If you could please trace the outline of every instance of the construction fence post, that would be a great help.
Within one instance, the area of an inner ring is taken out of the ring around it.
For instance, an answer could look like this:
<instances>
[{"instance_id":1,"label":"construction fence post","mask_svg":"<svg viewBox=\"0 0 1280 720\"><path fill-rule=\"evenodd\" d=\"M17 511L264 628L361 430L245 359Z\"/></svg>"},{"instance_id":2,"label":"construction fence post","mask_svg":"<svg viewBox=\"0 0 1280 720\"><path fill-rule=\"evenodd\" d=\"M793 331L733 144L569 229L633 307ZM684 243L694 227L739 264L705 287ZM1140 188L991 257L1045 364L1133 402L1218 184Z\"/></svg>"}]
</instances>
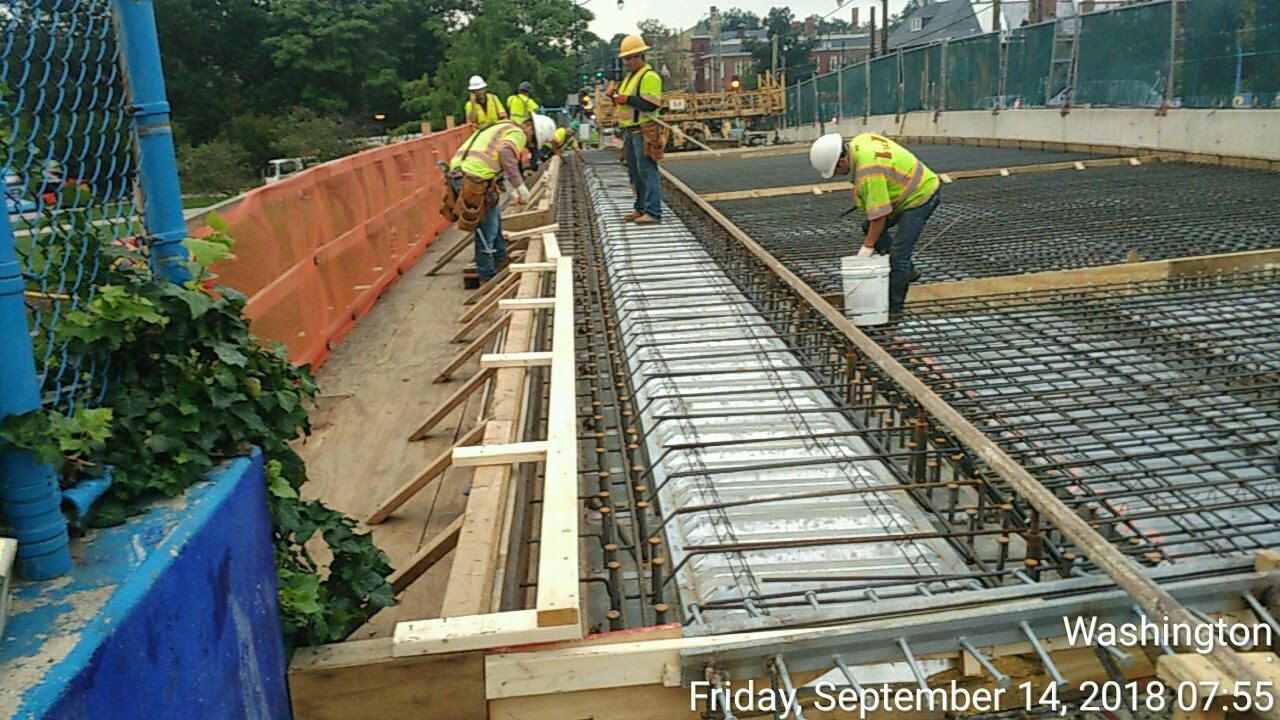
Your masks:
<instances>
[{"instance_id":1,"label":"construction fence post","mask_svg":"<svg viewBox=\"0 0 1280 720\"><path fill-rule=\"evenodd\" d=\"M0 510L7 519L18 542L17 573L30 581L51 579L70 572L72 565L68 542L67 523L61 511L61 496L57 474L51 466L38 464L31 451L0 447ZM25 282L8 213L0 217L0 348L0 419L41 408L40 382L36 369L24 298Z\"/></svg>"},{"instance_id":2,"label":"construction fence post","mask_svg":"<svg viewBox=\"0 0 1280 720\"><path fill-rule=\"evenodd\" d=\"M152 0L114 0L119 45L122 49L138 150L144 217L152 267L157 275L174 282L185 282L191 278L187 268L188 252L182 243L187 238L170 116L170 107L167 100Z\"/></svg>"}]
</instances>

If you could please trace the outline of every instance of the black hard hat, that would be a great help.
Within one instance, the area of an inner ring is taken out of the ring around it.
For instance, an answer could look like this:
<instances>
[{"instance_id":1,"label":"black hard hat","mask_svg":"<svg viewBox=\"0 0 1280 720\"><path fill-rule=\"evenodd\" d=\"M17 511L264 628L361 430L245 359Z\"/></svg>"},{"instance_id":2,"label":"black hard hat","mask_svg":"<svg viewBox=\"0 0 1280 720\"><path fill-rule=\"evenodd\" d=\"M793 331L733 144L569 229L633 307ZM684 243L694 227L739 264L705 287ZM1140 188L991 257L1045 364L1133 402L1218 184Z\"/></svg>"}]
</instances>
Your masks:
<instances>
[{"instance_id":1,"label":"black hard hat","mask_svg":"<svg viewBox=\"0 0 1280 720\"><path fill-rule=\"evenodd\" d=\"M518 90L522 92L531 92L532 87L530 82L526 81L520 83Z\"/></svg>"}]
</instances>

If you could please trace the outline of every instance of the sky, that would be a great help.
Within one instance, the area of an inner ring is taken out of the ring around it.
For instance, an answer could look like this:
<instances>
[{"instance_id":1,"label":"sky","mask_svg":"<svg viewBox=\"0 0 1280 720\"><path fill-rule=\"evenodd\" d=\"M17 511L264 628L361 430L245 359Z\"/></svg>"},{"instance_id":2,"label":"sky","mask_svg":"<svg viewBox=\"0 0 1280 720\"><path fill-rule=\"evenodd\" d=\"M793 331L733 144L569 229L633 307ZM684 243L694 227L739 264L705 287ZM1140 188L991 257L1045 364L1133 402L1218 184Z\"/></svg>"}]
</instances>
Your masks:
<instances>
[{"instance_id":1,"label":"sky","mask_svg":"<svg viewBox=\"0 0 1280 720\"><path fill-rule=\"evenodd\" d=\"M721 10L736 7L751 11L764 18L771 7L788 5L797 19L814 14L850 19L852 7L859 7L860 22L866 23L872 4L879 8L880 3L869 0L845 0L841 6L834 0L743 0L720 3L701 0L694 2L639 0L624 0L624 9L618 10L617 0L587 0L585 6L595 14L596 18L590 25L590 30L607 41L617 32L636 33L638 22L650 18L657 19L667 26L677 30L690 27L707 16L711 5L715 4ZM908 0L889 0L890 15L900 12Z\"/></svg>"}]
</instances>

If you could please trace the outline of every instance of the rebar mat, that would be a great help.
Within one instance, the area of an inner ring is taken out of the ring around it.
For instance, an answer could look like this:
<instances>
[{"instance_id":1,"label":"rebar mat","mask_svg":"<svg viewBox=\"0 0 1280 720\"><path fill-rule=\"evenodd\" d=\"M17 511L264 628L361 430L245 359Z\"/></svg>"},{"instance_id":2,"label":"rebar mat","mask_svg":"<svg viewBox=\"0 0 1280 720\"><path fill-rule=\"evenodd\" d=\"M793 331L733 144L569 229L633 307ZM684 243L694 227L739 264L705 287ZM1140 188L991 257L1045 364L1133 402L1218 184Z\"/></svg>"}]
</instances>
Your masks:
<instances>
[{"instance_id":1,"label":"rebar mat","mask_svg":"<svg viewBox=\"0 0 1280 720\"><path fill-rule=\"evenodd\" d=\"M1227 253L1280 247L1280 174L1191 164L1155 164L1138 167L1093 168L1085 171L1059 171L957 181L941 188L942 200L918 241L915 261L923 284L1117 264L1132 261ZM840 294L839 258L853 253L861 237L861 212L839 217L851 205L849 194L833 193L818 197L803 195L718 202L716 208L822 294Z\"/></svg>"},{"instance_id":2,"label":"rebar mat","mask_svg":"<svg viewBox=\"0 0 1280 720\"><path fill-rule=\"evenodd\" d=\"M795 154L741 158L715 158L674 162L667 164L668 169L698 193L708 193L826 183L810 165L807 150ZM920 143L906 146L936 172L951 172L963 170L1010 167L1099 158L1104 156L1081 153L1052 152L1026 149Z\"/></svg>"},{"instance_id":3,"label":"rebar mat","mask_svg":"<svg viewBox=\"0 0 1280 720\"><path fill-rule=\"evenodd\" d=\"M1125 286L942 301L926 304L906 323L871 333L892 353L1114 541L1142 550L1148 562L1253 552L1280 543L1280 271L1272 270L1190 277Z\"/></svg>"},{"instance_id":4,"label":"rebar mat","mask_svg":"<svg viewBox=\"0 0 1280 720\"><path fill-rule=\"evenodd\" d=\"M847 590L849 576L938 578L966 574L964 562L941 538L891 539L934 531L925 514L900 490L889 468L831 402L814 377L669 209L662 225L643 227L623 222L620 216L631 210L631 192L624 169L601 161L585 169L625 358L632 374L633 398L653 466L651 486L660 503L676 581L695 623L713 613L720 623L770 612L753 597L791 593L822 609L868 599L866 593ZM963 589L975 583L958 580L935 583L934 592ZM814 575L840 576L844 581L814 582ZM858 539L836 543L823 541L832 535ZM848 492L883 486L884 492Z\"/></svg>"}]
</instances>

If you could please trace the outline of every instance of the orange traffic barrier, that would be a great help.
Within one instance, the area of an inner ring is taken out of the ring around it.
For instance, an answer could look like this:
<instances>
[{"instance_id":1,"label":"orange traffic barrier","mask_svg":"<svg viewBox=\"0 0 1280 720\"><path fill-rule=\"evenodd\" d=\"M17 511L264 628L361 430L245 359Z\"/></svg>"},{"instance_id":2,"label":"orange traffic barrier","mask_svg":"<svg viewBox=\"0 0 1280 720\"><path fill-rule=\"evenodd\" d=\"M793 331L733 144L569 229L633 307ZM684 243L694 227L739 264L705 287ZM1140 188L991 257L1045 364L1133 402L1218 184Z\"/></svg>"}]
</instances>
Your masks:
<instances>
[{"instance_id":1,"label":"orange traffic barrier","mask_svg":"<svg viewBox=\"0 0 1280 720\"><path fill-rule=\"evenodd\" d=\"M254 334L286 344L293 362L318 367L329 356L329 351L373 305L378 297L423 254L426 248L450 223L437 212L445 178L434 163L449 160L467 136L467 128L461 127L328 162L280 182L253 190L225 214L236 257L214 267L219 282L248 296L246 311ZM199 236L209 233L207 226L192 234Z\"/></svg>"}]
</instances>

